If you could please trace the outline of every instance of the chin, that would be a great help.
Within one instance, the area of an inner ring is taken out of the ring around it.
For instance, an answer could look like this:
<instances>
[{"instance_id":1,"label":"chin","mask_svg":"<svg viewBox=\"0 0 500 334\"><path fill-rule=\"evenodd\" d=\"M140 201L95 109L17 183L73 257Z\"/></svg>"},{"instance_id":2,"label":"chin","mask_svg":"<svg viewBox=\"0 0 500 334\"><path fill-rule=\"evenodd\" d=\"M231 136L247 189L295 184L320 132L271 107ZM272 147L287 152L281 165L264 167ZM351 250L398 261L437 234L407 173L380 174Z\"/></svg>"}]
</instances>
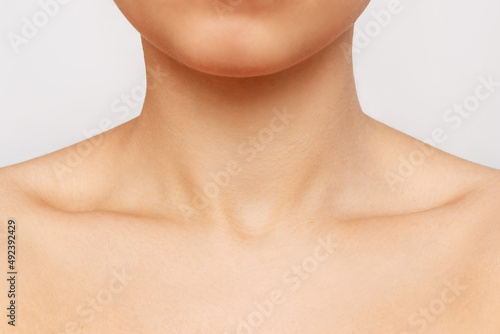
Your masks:
<instances>
[{"instance_id":1,"label":"chin","mask_svg":"<svg viewBox=\"0 0 500 334\"><path fill-rule=\"evenodd\" d=\"M322 39L310 39L305 43L299 43L291 36L277 33L271 29L266 29L257 24L249 25L239 23L225 24L223 28L208 24L195 30L191 30L182 37L173 42L167 42L148 40L155 48L191 69L216 76L241 78L248 77L264 76L282 71L299 63L313 55L327 45L332 39L332 35L326 36Z\"/></svg>"},{"instance_id":2,"label":"chin","mask_svg":"<svg viewBox=\"0 0 500 334\"><path fill-rule=\"evenodd\" d=\"M288 53L282 52L274 46L264 45L255 46L251 45L234 45L234 43L220 41L219 43L203 44L199 44L195 47L184 50L178 50L172 56L175 60L192 69L201 72L213 75L227 77L250 77L261 76L279 72L291 66L300 61Z\"/></svg>"},{"instance_id":3,"label":"chin","mask_svg":"<svg viewBox=\"0 0 500 334\"><path fill-rule=\"evenodd\" d=\"M349 28L369 0L230 0L115 0L124 14L142 35L144 39L161 52L192 69L218 76L237 77L263 76L284 70L306 59L325 47ZM233 7L228 13L220 14L212 6L214 1L221 3L231 3Z\"/></svg>"}]
</instances>

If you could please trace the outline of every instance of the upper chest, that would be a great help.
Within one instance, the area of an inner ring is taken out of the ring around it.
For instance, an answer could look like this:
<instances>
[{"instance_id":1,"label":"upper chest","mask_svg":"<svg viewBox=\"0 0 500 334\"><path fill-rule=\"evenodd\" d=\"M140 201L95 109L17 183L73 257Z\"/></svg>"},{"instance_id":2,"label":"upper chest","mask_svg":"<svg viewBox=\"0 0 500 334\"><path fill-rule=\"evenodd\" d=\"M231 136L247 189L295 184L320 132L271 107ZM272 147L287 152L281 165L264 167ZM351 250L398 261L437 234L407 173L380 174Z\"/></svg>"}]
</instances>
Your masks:
<instances>
[{"instance_id":1,"label":"upper chest","mask_svg":"<svg viewBox=\"0 0 500 334\"><path fill-rule=\"evenodd\" d=\"M92 220L67 216L65 220L58 216L47 215L19 229L22 251L19 262L23 275L20 297L26 301L23 312L26 318L20 321L26 329L34 326L55 333L366 333L476 333L479 328L488 333L493 322L485 322L484 315L496 309L494 303L496 292L485 295L474 274L475 263L483 261L481 247L471 246L475 239L464 231L446 230L447 221L423 222L421 227L410 221L405 229L392 229L383 224L373 229L352 234L348 231L323 233L303 244L278 240L276 248L259 251L250 247L232 252L221 240L187 232L183 229L141 227L140 222L95 215ZM345 240L350 235L355 241Z\"/></svg>"}]
</instances>

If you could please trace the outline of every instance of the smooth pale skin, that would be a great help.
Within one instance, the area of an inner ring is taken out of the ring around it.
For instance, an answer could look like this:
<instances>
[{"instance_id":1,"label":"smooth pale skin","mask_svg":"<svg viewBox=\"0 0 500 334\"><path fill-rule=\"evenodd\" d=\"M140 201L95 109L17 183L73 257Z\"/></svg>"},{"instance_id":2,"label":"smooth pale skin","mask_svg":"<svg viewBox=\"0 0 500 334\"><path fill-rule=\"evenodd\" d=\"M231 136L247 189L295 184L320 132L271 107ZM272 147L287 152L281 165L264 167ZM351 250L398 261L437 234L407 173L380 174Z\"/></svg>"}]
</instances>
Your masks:
<instances>
[{"instance_id":1,"label":"smooth pale skin","mask_svg":"<svg viewBox=\"0 0 500 334\"><path fill-rule=\"evenodd\" d=\"M336 0L234 1L232 9L219 14L210 0L116 0L119 7L143 36L149 88L141 117L75 146L0 171L2 234L7 230L7 218L16 217L18 240L18 319L16 333L238 333L238 320L253 324L252 333L399 334L408 333L499 334L500 324L500 171L473 164L429 147L362 114L356 94L351 61L344 49L350 46L353 22L369 1ZM412 173L391 188L386 178L388 172L396 173L401 159L424 149L428 154ZM236 171L203 208L197 205L197 196L212 179L210 174L228 170ZM267 139L254 154L237 148L260 134ZM78 151L86 156L68 169L62 167ZM7 305L7 281L1 280L2 305ZM275 110L289 114L288 120L273 120ZM113 268L120 272L121 282L113 276ZM273 311L261 311L264 304Z\"/></svg>"}]
</instances>

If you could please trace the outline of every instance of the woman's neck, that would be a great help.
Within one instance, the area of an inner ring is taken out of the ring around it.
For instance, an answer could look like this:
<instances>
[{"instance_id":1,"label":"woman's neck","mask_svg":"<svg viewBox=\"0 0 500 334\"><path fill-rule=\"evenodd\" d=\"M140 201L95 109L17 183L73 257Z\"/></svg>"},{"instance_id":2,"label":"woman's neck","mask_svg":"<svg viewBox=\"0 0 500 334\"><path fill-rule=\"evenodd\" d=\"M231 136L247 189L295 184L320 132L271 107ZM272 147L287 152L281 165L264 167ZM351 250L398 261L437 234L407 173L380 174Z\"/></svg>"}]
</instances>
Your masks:
<instances>
[{"instance_id":1,"label":"woman's neck","mask_svg":"<svg viewBox=\"0 0 500 334\"><path fill-rule=\"evenodd\" d=\"M287 70L267 76L248 78L231 78L217 77L191 70L171 59L146 41L144 47L148 77L148 90L142 113L134 122L128 141L129 152L134 155L131 173L139 173L149 179L163 202L175 203L184 218L190 220L205 219L236 224L245 230L258 230L291 217L309 217L324 205L325 199L331 200L332 190L340 194L348 187L351 179L362 175L369 155L371 120L362 113L357 98L349 50L352 31L348 31L335 42L311 58Z\"/></svg>"}]
</instances>

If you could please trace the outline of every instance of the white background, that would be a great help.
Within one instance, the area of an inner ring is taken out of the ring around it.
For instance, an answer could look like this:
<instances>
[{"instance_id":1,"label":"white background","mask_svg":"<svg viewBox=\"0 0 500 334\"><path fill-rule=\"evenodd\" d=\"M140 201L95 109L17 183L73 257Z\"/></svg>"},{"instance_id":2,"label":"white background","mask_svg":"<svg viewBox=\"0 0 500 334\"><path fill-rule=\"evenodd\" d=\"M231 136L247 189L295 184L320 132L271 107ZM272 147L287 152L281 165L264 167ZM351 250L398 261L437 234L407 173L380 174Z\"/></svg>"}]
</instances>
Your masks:
<instances>
[{"instance_id":1,"label":"white background","mask_svg":"<svg viewBox=\"0 0 500 334\"><path fill-rule=\"evenodd\" d=\"M500 169L500 87L455 129L442 118L446 110L474 95L480 76L493 78L500 82L500 0L400 0L400 10L382 25L374 18L373 13L388 9L391 0L374 0L357 23L357 37L355 59L356 77L362 104L367 114L397 129L422 140L431 138L433 130L440 128L446 135L446 141L436 146L446 151L469 160ZM120 100L123 94L129 94L142 85L145 75L139 36L122 16L111 0L68 0L38 33L16 51L9 39L11 33L21 34L24 16L30 21L42 10L38 0L9 1L0 0L0 167L10 165L52 152L85 139L92 130L98 129L101 121L108 119L116 126L138 115L141 108L141 100L126 113L117 113L114 107L126 105ZM362 31L368 33L363 40Z\"/></svg>"}]
</instances>

